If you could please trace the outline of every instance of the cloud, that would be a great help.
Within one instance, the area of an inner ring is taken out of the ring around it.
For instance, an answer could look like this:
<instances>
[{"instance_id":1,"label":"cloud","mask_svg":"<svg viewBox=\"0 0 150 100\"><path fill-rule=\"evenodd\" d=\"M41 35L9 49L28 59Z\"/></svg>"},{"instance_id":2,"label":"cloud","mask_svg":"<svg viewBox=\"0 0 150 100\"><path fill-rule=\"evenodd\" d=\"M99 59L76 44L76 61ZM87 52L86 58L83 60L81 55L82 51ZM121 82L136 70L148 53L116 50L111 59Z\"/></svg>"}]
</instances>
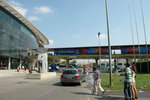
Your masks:
<instances>
[{"instance_id":1,"label":"cloud","mask_svg":"<svg viewBox=\"0 0 150 100\"><path fill-rule=\"evenodd\" d=\"M108 36L106 34L100 34L100 39L104 39ZM95 36L98 38L98 35Z\"/></svg>"},{"instance_id":2,"label":"cloud","mask_svg":"<svg viewBox=\"0 0 150 100\"><path fill-rule=\"evenodd\" d=\"M47 6L42 6L40 7L34 7L35 13L41 14L45 14L53 12L53 9L52 9Z\"/></svg>"},{"instance_id":3,"label":"cloud","mask_svg":"<svg viewBox=\"0 0 150 100\"><path fill-rule=\"evenodd\" d=\"M53 40L49 40L49 45L53 45L54 43L54 41Z\"/></svg>"},{"instance_id":4,"label":"cloud","mask_svg":"<svg viewBox=\"0 0 150 100\"><path fill-rule=\"evenodd\" d=\"M28 10L20 7L17 7L13 6L18 12L24 16L26 15Z\"/></svg>"},{"instance_id":5,"label":"cloud","mask_svg":"<svg viewBox=\"0 0 150 100\"><path fill-rule=\"evenodd\" d=\"M18 2L12 0L8 1L13 5L18 6L22 6L22 4Z\"/></svg>"},{"instance_id":6,"label":"cloud","mask_svg":"<svg viewBox=\"0 0 150 100\"><path fill-rule=\"evenodd\" d=\"M25 8L23 8L21 3L11 0L8 2L8 3L21 14L24 16L26 15L28 10Z\"/></svg>"},{"instance_id":7,"label":"cloud","mask_svg":"<svg viewBox=\"0 0 150 100\"><path fill-rule=\"evenodd\" d=\"M34 16L30 16L27 18L31 21L38 21L40 19L38 17Z\"/></svg>"}]
</instances>

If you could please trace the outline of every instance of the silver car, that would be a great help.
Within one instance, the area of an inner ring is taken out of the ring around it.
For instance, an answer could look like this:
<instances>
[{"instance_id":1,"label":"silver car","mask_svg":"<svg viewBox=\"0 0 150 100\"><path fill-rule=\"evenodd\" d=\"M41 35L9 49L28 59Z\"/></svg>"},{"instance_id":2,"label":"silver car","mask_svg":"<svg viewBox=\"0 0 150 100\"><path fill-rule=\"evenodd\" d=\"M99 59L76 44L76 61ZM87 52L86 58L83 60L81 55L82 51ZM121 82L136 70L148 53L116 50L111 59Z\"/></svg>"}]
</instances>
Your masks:
<instances>
[{"instance_id":1,"label":"silver car","mask_svg":"<svg viewBox=\"0 0 150 100\"><path fill-rule=\"evenodd\" d=\"M60 78L61 84L64 85L67 83L76 83L80 85L81 85L82 82L86 80L86 75L81 71L77 69L66 69L62 74Z\"/></svg>"}]
</instances>

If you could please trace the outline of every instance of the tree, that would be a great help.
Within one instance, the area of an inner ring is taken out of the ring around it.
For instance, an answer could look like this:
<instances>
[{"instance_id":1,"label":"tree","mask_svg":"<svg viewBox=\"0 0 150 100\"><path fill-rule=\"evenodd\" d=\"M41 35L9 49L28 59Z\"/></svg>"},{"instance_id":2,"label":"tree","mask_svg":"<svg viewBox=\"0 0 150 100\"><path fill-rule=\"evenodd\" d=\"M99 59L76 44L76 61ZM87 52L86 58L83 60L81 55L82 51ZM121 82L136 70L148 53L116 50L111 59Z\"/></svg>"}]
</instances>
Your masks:
<instances>
[{"instance_id":1,"label":"tree","mask_svg":"<svg viewBox=\"0 0 150 100\"><path fill-rule=\"evenodd\" d=\"M74 61L70 62L70 64L76 64L77 63L76 60L72 60Z\"/></svg>"}]
</instances>

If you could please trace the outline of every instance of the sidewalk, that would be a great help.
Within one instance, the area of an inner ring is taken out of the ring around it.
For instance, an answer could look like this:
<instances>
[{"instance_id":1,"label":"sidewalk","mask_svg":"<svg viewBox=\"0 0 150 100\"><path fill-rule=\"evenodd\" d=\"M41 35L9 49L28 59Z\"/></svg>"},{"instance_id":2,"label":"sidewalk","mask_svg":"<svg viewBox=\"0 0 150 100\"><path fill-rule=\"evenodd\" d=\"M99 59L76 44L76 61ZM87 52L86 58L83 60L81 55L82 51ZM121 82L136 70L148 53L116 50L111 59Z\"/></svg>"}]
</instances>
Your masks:
<instances>
[{"instance_id":1,"label":"sidewalk","mask_svg":"<svg viewBox=\"0 0 150 100\"><path fill-rule=\"evenodd\" d=\"M94 97L98 100L124 100L124 95L123 91L107 90L105 93L104 97L103 98L100 92L97 96ZM136 100L150 100L150 90L139 90L138 93L138 99Z\"/></svg>"},{"instance_id":2,"label":"sidewalk","mask_svg":"<svg viewBox=\"0 0 150 100\"><path fill-rule=\"evenodd\" d=\"M4 77L15 76L19 76L17 75L21 76L25 76L25 75L28 71L25 72L24 70L20 70L18 73L17 70L0 70L0 77Z\"/></svg>"}]
</instances>

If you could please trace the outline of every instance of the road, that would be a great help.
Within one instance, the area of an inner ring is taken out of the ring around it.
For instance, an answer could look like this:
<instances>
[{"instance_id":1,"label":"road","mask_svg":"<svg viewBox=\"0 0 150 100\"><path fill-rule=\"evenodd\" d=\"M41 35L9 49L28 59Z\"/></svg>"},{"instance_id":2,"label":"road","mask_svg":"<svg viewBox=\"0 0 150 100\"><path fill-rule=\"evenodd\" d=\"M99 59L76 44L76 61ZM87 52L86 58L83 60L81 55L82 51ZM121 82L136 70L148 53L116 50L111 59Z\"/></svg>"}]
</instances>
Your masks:
<instances>
[{"instance_id":1,"label":"road","mask_svg":"<svg viewBox=\"0 0 150 100\"><path fill-rule=\"evenodd\" d=\"M81 86L77 85L73 85L61 86L59 78L60 78L60 74L56 74L58 75L48 80L33 80L25 79L25 77L23 76L18 76L6 77L0 78L0 100L123 100L123 92L112 92L114 91L108 92L106 94L104 98L103 96L102 98L101 93L100 94L96 96L88 94L90 93L90 89L87 88L88 83L87 82L82 84ZM150 100L148 99L138 99L141 100Z\"/></svg>"},{"instance_id":2,"label":"road","mask_svg":"<svg viewBox=\"0 0 150 100\"><path fill-rule=\"evenodd\" d=\"M51 79L47 80L34 80L24 79L24 77L23 76L7 77L0 78L1 79L0 84L0 100L90 100L95 99L89 95L90 90L88 89L87 88L87 83L84 83L80 86L77 85L61 86L59 78L60 78L60 74L57 74L57 76Z\"/></svg>"}]
</instances>

